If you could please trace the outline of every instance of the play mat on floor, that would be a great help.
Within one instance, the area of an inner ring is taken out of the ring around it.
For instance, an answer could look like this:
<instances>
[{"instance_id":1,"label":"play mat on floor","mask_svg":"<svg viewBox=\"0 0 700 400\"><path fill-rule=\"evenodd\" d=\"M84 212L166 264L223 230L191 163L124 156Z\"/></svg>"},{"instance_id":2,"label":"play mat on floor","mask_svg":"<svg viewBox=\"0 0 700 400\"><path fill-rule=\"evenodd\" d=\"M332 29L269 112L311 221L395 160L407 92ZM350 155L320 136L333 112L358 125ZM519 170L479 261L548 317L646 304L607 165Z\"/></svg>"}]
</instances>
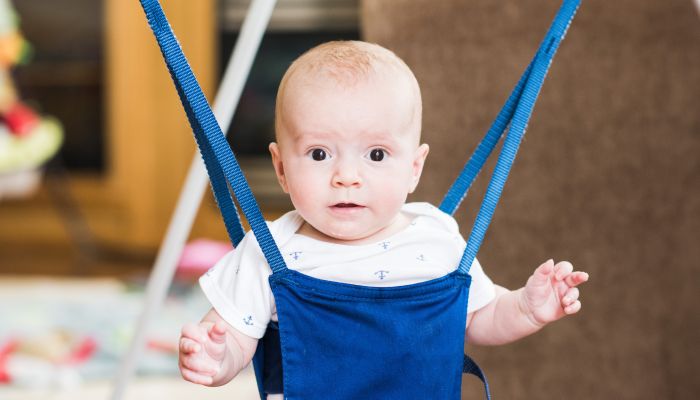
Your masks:
<instances>
[{"instance_id":1,"label":"play mat on floor","mask_svg":"<svg viewBox=\"0 0 700 400\"><path fill-rule=\"evenodd\" d=\"M79 385L87 380L112 379L122 356L130 343L130 339L143 304L144 282L126 283L109 279L91 279L79 280L23 278L0 278L0 377L0 386L7 385L33 387L69 387ZM195 283L176 283L170 291L168 298L151 327L137 373L144 375L179 375L177 368L177 340L183 323L199 320L209 306Z\"/></svg>"}]
</instances>

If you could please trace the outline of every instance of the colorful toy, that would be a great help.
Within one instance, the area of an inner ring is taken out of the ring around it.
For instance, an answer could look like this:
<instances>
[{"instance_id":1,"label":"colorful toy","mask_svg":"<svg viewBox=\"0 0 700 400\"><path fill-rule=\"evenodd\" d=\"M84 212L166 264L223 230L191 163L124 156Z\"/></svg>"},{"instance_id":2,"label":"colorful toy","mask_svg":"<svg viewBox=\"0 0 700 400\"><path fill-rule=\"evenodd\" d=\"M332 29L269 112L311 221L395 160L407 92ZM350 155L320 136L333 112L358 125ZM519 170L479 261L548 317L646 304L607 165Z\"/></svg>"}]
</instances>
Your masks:
<instances>
[{"instance_id":1,"label":"colorful toy","mask_svg":"<svg viewBox=\"0 0 700 400\"><path fill-rule=\"evenodd\" d=\"M177 267L176 273L178 277L183 279L192 278L196 279L207 271L213 265L232 249L231 243L203 239L197 239L187 244L183 250L180 260Z\"/></svg>"},{"instance_id":2,"label":"colorful toy","mask_svg":"<svg viewBox=\"0 0 700 400\"><path fill-rule=\"evenodd\" d=\"M10 73L14 66L26 63L31 53L31 47L19 31L17 15L9 0L0 0L0 199L7 197L25 197L37 188L40 178L40 167L58 151L63 139L62 129L58 121L50 117L42 117L33 109L20 101L18 94Z\"/></svg>"}]
</instances>

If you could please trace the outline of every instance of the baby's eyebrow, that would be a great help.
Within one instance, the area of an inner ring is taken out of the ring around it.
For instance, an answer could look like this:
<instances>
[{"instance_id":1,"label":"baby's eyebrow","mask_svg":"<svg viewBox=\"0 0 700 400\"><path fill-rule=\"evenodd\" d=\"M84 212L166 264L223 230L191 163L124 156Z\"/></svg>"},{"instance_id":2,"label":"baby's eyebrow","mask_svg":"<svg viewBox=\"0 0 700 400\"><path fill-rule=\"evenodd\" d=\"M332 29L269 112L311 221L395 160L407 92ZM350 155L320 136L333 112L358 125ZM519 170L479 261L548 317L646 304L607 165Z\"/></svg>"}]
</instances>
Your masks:
<instances>
[{"instance_id":1,"label":"baby's eyebrow","mask_svg":"<svg viewBox=\"0 0 700 400\"><path fill-rule=\"evenodd\" d=\"M315 130L307 130L295 129L290 132L291 134L290 136L295 139L326 139L335 135L327 131Z\"/></svg>"},{"instance_id":2,"label":"baby's eyebrow","mask_svg":"<svg viewBox=\"0 0 700 400\"><path fill-rule=\"evenodd\" d=\"M356 143L361 142L369 145L386 146L390 146L395 145L403 139L385 131L366 131L358 133L350 137L336 133L330 130L292 130L290 135L297 143L305 145L310 142L321 141L325 141L338 139L347 140L349 139Z\"/></svg>"},{"instance_id":3,"label":"baby's eyebrow","mask_svg":"<svg viewBox=\"0 0 700 400\"><path fill-rule=\"evenodd\" d=\"M403 137L398 137L389 133L383 132L377 132L375 133L371 133L363 135L363 139L367 140L369 142L373 142L374 145L387 146L394 146L403 141Z\"/></svg>"}]
</instances>

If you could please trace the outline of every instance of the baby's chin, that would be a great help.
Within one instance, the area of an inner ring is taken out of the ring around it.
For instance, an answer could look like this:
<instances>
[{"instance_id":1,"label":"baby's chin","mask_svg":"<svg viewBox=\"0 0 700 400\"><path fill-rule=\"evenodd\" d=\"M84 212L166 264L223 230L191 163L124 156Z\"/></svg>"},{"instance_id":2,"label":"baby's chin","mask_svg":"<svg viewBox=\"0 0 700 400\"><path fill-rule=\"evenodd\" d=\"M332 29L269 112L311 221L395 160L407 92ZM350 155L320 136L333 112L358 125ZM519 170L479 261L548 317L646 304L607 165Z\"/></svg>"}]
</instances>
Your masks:
<instances>
[{"instance_id":1,"label":"baby's chin","mask_svg":"<svg viewBox=\"0 0 700 400\"><path fill-rule=\"evenodd\" d=\"M373 241L378 232L382 230L381 228L373 231L352 229L351 227L335 227L315 226L306 221L298 231L298 233L318 240L334 243L346 244L350 245L355 244L362 244Z\"/></svg>"},{"instance_id":2,"label":"baby's chin","mask_svg":"<svg viewBox=\"0 0 700 400\"><path fill-rule=\"evenodd\" d=\"M376 232L347 232L343 231L337 232L329 231L328 233L324 233L327 237L331 238L336 241L342 242L348 244L360 244L368 241L372 241L376 234Z\"/></svg>"},{"instance_id":3,"label":"baby's chin","mask_svg":"<svg viewBox=\"0 0 700 400\"><path fill-rule=\"evenodd\" d=\"M313 224L305 220L305 222L297 233L319 240L334 243L349 245L360 245L372 243L380 241L396 233L406 227L410 223L410 219L403 213L399 212L396 217L384 224L377 226L370 226L366 223L360 223L357 221L332 225L318 224Z\"/></svg>"}]
</instances>

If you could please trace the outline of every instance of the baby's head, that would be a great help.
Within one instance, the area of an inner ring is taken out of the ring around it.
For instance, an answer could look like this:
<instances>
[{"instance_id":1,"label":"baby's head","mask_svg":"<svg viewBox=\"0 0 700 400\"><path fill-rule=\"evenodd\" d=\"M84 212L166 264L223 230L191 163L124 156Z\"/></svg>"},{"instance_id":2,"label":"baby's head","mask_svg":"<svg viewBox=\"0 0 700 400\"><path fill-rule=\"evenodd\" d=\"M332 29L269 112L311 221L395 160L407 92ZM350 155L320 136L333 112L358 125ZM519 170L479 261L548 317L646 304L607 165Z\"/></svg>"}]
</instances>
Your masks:
<instances>
[{"instance_id":1,"label":"baby's head","mask_svg":"<svg viewBox=\"0 0 700 400\"><path fill-rule=\"evenodd\" d=\"M407 196L416 188L429 147L420 143L422 106L419 86L410 69L393 52L374 44L355 41L327 42L306 52L291 65L282 80L277 97L275 125L277 142L269 145L279 182L306 223L301 232L325 240L357 243L382 238L398 231L406 223L400 212Z\"/></svg>"}]
</instances>

